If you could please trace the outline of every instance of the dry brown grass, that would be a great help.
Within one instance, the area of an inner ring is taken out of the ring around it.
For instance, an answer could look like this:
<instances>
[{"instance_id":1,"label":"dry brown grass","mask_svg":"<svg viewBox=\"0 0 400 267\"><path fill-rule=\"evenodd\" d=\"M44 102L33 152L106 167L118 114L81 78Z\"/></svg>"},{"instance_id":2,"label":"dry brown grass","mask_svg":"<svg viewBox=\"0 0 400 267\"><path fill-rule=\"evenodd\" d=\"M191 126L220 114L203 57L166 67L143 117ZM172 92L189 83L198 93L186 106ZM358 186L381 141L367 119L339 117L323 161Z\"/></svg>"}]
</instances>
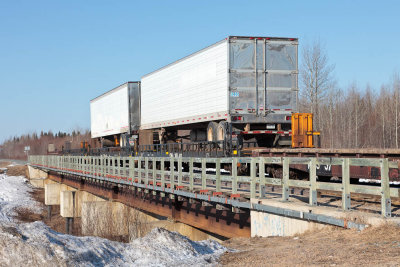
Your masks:
<instances>
[{"instance_id":1,"label":"dry brown grass","mask_svg":"<svg viewBox=\"0 0 400 267\"><path fill-rule=\"evenodd\" d=\"M296 237L282 237L239 239L230 239L223 244L240 252L224 254L221 258L220 263L228 266L262 266L269 265L290 266L294 265L303 266L315 265L322 266L354 265L381 266L398 266L400 262L400 227L394 225L388 224L383 226L370 228L360 232L354 230L332 229L307 233Z\"/></svg>"},{"instance_id":2,"label":"dry brown grass","mask_svg":"<svg viewBox=\"0 0 400 267\"><path fill-rule=\"evenodd\" d=\"M85 213L85 217L82 221L82 231L84 235L89 235L98 236L116 241L124 242L128 242L132 240L145 235L150 229L150 224L147 219L146 215L138 210L131 208L120 203L104 201L106 202L87 202L82 204L82 213Z\"/></svg>"},{"instance_id":3,"label":"dry brown grass","mask_svg":"<svg viewBox=\"0 0 400 267\"><path fill-rule=\"evenodd\" d=\"M17 214L16 219L23 222L30 222L39 221L44 219L44 214L42 213L39 214L32 211L31 209L23 207L18 207L20 208L16 208L15 211Z\"/></svg>"},{"instance_id":4,"label":"dry brown grass","mask_svg":"<svg viewBox=\"0 0 400 267\"><path fill-rule=\"evenodd\" d=\"M7 175L10 176L23 176L28 177L28 169L26 165L15 165L17 166L13 166L7 167Z\"/></svg>"},{"instance_id":5,"label":"dry brown grass","mask_svg":"<svg viewBox=\"0 0 400 267\"><path fill-rule=\"evenodd\" d=\"M6 170L2 170L2 172L0 172L0 174L4 172L5 172L10 176L23 176L28 177L28 169L26 165L22 165L8 166L12 164L12 162L8 161L1 161L0 164L0 168L6 168Z\"/></svg>"},{"instance_id":6,"label":"dry brown grass","mask_svg":"<svg viewBox=\"0 0 400 267\"><path fill-rule=\"evenodd\" d=\"M5 168L12 163L9 161L0 161L0 168Z\"/></svg>"}]
</instances>

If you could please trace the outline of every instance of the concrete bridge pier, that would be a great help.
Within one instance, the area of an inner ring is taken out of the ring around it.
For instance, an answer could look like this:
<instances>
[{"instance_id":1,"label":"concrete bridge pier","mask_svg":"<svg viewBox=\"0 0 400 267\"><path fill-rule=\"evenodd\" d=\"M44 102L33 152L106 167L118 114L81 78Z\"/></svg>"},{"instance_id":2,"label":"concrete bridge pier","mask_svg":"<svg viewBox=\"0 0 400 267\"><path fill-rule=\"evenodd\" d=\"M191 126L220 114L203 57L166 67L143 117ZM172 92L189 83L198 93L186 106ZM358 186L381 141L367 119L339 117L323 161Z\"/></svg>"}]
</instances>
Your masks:
<instances>
[{"instance_id":1,"label":"concrete bridge pier","mask_svg":"<svg viewBox=\"0 0 400 267\"><path fill-rule=\"evenodd\" d=\"M71 188L60 192L60 215L65 218L66 222L66 232L71 235L74 223L74 218L82 217L82 204L90 201L104 202L105 200L101 198L87 192L78 190Z\"/></svg>"},{"instance_id":2,"label":"concrete bridge pier","mask_svg":"<svg viewBox=\"0 0 400 267\"><path fill-rule=\"evenodd\" d=\"M78 197L77 199L78 192L75 190L68 190L64 191L60 191L60 215L65 218L66 223L65 226L65 230L67 234L72 234L73 230L74 220L74 216L75 218L77 214L77 210L76 206L78 201L77 202Z\"/></svg>"},{"instance_id":3,"label":"concrete bridge pier","mask_svg":"<svg viewBox=\"0 0 400 267\"><path fill-rule=\"evenodd\" d=\"M39 169L33 168L33 167L28 165L28 178L30 179L30 183L35 187L42 188L44 188L45 184L50 183L54 182L48 179L48 173L43 171Z\"/></svg>"},{"instance_id":4,"label":"concrete bridge pier","mask_svg":"<svg viewBox=\"0 0 400 267\"><path fill-rule=\"evenodd\" d=\"M52 181L44 185L45 193L45 204L47 207L47 213L49 220L51 220L52 212L52 206L55 206L60 205L60 195L62 191L67 190L72 188L66 185L62 184L60 184Z\"/></svg>"}]
</instances>

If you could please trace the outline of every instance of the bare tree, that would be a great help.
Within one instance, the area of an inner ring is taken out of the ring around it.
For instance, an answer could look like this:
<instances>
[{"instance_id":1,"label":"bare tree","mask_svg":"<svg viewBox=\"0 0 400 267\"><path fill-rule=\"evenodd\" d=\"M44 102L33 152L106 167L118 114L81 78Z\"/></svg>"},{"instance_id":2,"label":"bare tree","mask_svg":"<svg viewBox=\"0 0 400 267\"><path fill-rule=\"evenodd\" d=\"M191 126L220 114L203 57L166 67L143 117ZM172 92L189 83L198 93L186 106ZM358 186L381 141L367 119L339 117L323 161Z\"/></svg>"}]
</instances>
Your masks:
<instances>
[{"instance_id":1,"label":"bare tree","mask_svg":"<svg viewBox=\"0 0 400 267\"><path fill-rule=\"evenodd\" d=\"M319 113L319 106L322 101L325 100L329 90L335 87L335 81L332 75L333 75L334 65L329 65L327 54L319 41L315 41L313 44L304 46L302 52L302 62L300 71L302 87L301 95L308 103L310 108L310 112L314 114L317 118L316 127L320 126L321 115Z\"/></svg>"},{"instance_id":2,"label":"bare tree","mask_svg":"<svg viewBox=\"0 0 400 267\"><path fill-rule=\"evenodd\" d=\"M399 136L399 116L400 88L400 78L398 73L394 73L393 76L392 87L393 85L394 103L395 108L394 106L393 112L395 113L394 116L395 122L394 120L395 138L395 146L398 150L399 146L399 140L398 142Z\"/></svg>"}]
</instances>

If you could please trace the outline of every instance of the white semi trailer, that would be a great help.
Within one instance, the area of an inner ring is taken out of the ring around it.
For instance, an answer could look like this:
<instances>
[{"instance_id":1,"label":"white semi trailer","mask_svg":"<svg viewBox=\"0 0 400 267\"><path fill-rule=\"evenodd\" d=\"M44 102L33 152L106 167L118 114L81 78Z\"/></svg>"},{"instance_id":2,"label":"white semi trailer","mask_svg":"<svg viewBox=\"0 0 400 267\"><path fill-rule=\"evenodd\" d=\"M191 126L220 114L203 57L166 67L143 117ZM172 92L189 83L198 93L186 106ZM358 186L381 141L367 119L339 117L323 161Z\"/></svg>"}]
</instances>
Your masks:
<instances>
[{"instance_id":1,"label":"white semi trailer","mask_svg":"<svg viewBox=\"0 0 400 267\"><path fill-rule=\"evenodd\" d=\"M142 77L141 82L141 129L160 129L160 140L170 139L167 136L176 137L175 130L186 129L191 130L191 141L223 141L228 131L241 135L246 139L255 138L260 145L272 146L277 144L286 145L290 144L289 132L291 123L291 113L297 112L298 80L298 40L294 38L250 37L231 36L223 40Z\"/></svg>"},{"instance_id":2,"label":"white semi trailer","mask_svg":"<svg viewBox=\"0 0 400 267\"><path fill-rule=\"evenodd\" d=\"M91 127L91 138L99 140L102 146L127 146L127 138L124 138L139 130L140 124L140 82L127 82L95 98L90 101Z\"/></svg>"},{"instance_id":3,"label":"white semi trailer","mask_svg":"<svg viewBox=\"0 0 400 267\"><path fill-rule=\"evenodd\" d=\"M117 88L91 101L92 138L122 134L139 135L139 144L153 142L153 133L158 133L158 139L160 143L175 141L184 138L194 141L213 141L240 140L254 140L260 146L290 145L291 114L297 111L298 83L298 40L294 38L256 37L231 36L223 40L146 75L142 77L140 84L134 83L137 87L136 91L140 96L140 101L132 102L128 96L126 86L122 89ZM142 138L145 133L151 137Z\"/></svg>"}]
</instances>

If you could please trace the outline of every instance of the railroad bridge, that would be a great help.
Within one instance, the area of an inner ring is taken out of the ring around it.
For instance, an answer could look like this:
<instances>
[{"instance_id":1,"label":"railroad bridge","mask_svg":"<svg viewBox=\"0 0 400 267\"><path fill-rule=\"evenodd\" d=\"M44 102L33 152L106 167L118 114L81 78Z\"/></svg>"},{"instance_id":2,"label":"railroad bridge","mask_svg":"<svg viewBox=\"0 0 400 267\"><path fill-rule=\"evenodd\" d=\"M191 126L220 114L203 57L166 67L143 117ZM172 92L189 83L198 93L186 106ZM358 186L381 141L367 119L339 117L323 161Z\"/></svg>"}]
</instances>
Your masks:
<instances>
[{"instance_id":1,"label":"railroad bridge","mask_svg":"<svg viewBox=\"0 0 400 267\"><path fill-rule=\"evenodd\" d=\"M299 157L294 156L268 157L197 158L172 155L162 157L80 156L38 155L29 157L29 168L31 172L40 171L50 180L67 186L64 191L69 192L87 192L99 198L115 201L146 212L171 219L223 237L271 236L276 235L283 236L297 234L316 227L325 227L331 225L340 227L362 229L369 224L375 224L390 220L398 220L400 190L389 180L389 174L392 169L398 169L398 162L383 158ZM380 170L380 184L352 184L350 169L355 166L372 167ZM316 170L322 165L337 166L341 172L341 181L319 181ZM297 180L291 177L291 167L304 165L309 174L307 179ZM273 165L282 167L282 177L274 178L266 175L266 168ZM63 194L74 208L78 205L74 197L79 194ZM249 175L243 175L238 171L244 163L249 169ZM64 216L68 218L77 216L73 212Z\"/></svg>"}]
</instances>

